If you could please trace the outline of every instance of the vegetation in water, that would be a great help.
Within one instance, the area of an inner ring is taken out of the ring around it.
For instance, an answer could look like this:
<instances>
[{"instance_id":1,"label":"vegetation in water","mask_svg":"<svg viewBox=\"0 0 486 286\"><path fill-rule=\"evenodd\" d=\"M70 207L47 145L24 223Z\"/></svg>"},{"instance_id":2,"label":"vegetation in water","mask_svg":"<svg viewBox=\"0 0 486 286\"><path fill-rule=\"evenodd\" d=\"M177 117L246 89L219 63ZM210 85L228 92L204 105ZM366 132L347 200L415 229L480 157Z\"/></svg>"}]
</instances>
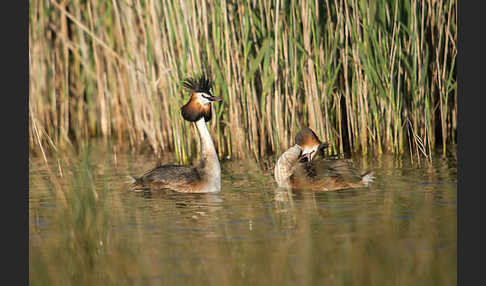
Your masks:
<instances>
[{"instance_id":1,"label":"vegetation in water","mask_svg":"<svg viewBox=\"0 0 486 286\"><path fill-rule=\"evenodd\" d=\"M254 160L223 161L223 192L216 195L200 195L160 193L146 194L128 192L124 182L126 171L147 169L151 155L113 154L103 143L98 146L83 145L80 152L66 153L60 158L50 157L47 164L40 158L30 160L29 192L29 285L457 285L457 196L455 180L457 173L454 158L443 158L419 167L410 164L409 157L398 158L388 155L361 161L362 167L373 166L377 179L370 189L317 193L311 192L291 193L274 190L276 185L272 177L256 165Z\"/></svg>"}]
</instances>

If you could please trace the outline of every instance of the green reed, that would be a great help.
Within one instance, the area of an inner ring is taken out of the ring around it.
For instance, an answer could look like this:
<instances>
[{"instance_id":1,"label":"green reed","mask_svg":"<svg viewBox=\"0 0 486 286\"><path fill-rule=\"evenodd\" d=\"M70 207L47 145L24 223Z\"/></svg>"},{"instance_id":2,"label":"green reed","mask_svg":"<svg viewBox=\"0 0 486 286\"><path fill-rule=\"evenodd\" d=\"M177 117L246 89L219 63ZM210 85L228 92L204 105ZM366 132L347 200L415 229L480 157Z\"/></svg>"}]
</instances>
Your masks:
<instances>
[{"instance_id":1,"label":"green reed","mask_svg":"<svg viewBox=\"0 0 486 286\"><path fill-rule=\"evenodd\" d=\"M347 149L356 153L410 152L415 155L429 157L434 148L456 142L457 91L455 70L456 44L456 5L454 1L307 1L204 1L200 0L128 1L46 1L30 0L29 21L29 54L30 72L29 127L31 152L41 152L40 146L62 148L95 136L105 138L136 151L147 147L158 156L173 149L181 163L196 155L197 135L193 127L181 118L179 109L188 97L179 84L185 76L197 74L204 69L212 73L215 84L214 93L224 98L224 103L215 105L210 128L220 156L241 158L249 156L259 158L268 154L279 153L293 143L293 138L302 126L309 126L337 152Z\"/></svg>"}]
</instances>

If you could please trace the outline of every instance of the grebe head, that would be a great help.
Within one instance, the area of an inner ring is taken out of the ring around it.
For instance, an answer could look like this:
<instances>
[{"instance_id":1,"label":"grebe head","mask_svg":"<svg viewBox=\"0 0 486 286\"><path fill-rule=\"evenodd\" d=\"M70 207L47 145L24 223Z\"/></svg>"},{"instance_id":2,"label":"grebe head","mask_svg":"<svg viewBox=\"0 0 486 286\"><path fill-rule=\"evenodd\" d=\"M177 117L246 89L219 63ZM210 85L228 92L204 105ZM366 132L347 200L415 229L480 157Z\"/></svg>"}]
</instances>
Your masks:
<instances>
[{"instance_id":1,"label":"grebe head","mask_svg":"<svg viewBox=\"0 0 486 286\"><path fill-rule=\"evenodd\" d=\"M299 158L299 162L311 162L316 154L318 153L322 155L324 149L328 147L328 143L322 143L314 132L309 128L304 128L297 134L295 138L295 142L302 148L302 152Z\"/></svg>"},{"instance_id":2,"label":"grebe head","mask_svg":"<svg viewBox=\"0 0 486 286\"><path fill-rule=\"evenodd\" d=\"M204 73L198 78L188 78L183 81L182 84L187 90L191 92L191 97L188 103L185 104L181 109L181 113L184 119L191 122L196 122L202 117L204 117L206 122L211 120L211 102L217 101L220 102L223 100L219 97L213 96L212 91L212 82Z\"/></svg>"}]
</instances>

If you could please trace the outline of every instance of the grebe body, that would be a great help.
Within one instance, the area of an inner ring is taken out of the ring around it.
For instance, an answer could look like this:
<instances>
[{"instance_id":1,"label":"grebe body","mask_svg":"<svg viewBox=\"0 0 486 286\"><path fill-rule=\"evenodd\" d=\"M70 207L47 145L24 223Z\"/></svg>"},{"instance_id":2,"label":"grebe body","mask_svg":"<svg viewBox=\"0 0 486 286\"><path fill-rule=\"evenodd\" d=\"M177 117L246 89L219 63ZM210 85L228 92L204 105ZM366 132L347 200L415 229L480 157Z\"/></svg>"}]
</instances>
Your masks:
<instances>
[{"instance_id":1,"label":"grebe body","mask_svg":"<svg viewBox=\"0 0 486 286\"><path fill-rule=\"evenodd\" d=\"M215 101L222 101L221 98L213 96L211 90L212 82L204 75L197 79L187 78L183 83L184 87L191 92L191 99L181 109L181 114L185 120L195 123L199 135L201 150L201 161L197 166L192 167L177 165L162 165L150 170L138 178L133 177L133 181L130 189L135 191L148 190L170 190L185 193L216 193L221 191L221 170L219 160L209 131L205 123L211 120L211 103Z\"/></svg>"},{"instance_id":2,"label":"grebe body","mask_svg":"<svg viewBox=\"0 0 486 286\"><path fill-rule=\"evenodd\" d=\"M368 187L374 178L373 173L369 172L361 175L352 167L349 161L344 159L332 160L327 160L321 159L313 160L316 154L323 154L324 149L329 145L326 143L322 143L314 132L309 128L305 128L297 134L295 141L296 144L292 146L279 157L275 166L274 173L275 178L279 187L298 189L308 189L318 191L331 191L364 187Z\"/></svg>"}]
</instances>

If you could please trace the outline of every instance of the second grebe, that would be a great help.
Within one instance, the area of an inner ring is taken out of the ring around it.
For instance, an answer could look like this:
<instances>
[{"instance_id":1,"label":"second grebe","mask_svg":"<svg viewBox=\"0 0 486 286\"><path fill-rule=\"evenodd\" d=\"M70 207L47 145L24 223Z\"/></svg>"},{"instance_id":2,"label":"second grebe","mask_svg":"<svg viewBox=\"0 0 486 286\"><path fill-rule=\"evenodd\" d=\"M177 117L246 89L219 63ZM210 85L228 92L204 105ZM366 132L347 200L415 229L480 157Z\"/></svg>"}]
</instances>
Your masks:
<instances>
[{"instance_id":1,"label":"second grebe","mask_svg":"<svg viewBox=\"0 0 486 286\"><path fill-rule=\"evenodd\" d=\"M295 189L310 189L320 191L329 191L363 187L367 187L375 179L371 171L361 176L350 166L347 160L313 160L316 154L322 154L328 143L322 143L314 132L309 128L305 128L296 135L295 140L296 144L290 148L280 156L276 163L274 171L274 177L280 187L289 187Z\"/></svg>"},{"instance_id":2,"label":"second grebe","mask_svg":"<svg viewBox=\"0 0 486 286\"><path fill-rule=\"evenodd\" d=\"M191 92L190 100L181 109L181 114L185 120L195 123L199 135L201 150L201 159L199 165L195 167L190 167L178 165L163 165L150 170L138 178L134 178L130 189L135 191L146 190L172 190L177 192L192 193L213 193L221 191L221 168L215 148L209 132L205 123L211 120L211 102L223 100L221 98L213 96L211 90L212 82L203 74L199 79L189 78L182 82L183 86Z\"/></svg>"}]
</instances>

